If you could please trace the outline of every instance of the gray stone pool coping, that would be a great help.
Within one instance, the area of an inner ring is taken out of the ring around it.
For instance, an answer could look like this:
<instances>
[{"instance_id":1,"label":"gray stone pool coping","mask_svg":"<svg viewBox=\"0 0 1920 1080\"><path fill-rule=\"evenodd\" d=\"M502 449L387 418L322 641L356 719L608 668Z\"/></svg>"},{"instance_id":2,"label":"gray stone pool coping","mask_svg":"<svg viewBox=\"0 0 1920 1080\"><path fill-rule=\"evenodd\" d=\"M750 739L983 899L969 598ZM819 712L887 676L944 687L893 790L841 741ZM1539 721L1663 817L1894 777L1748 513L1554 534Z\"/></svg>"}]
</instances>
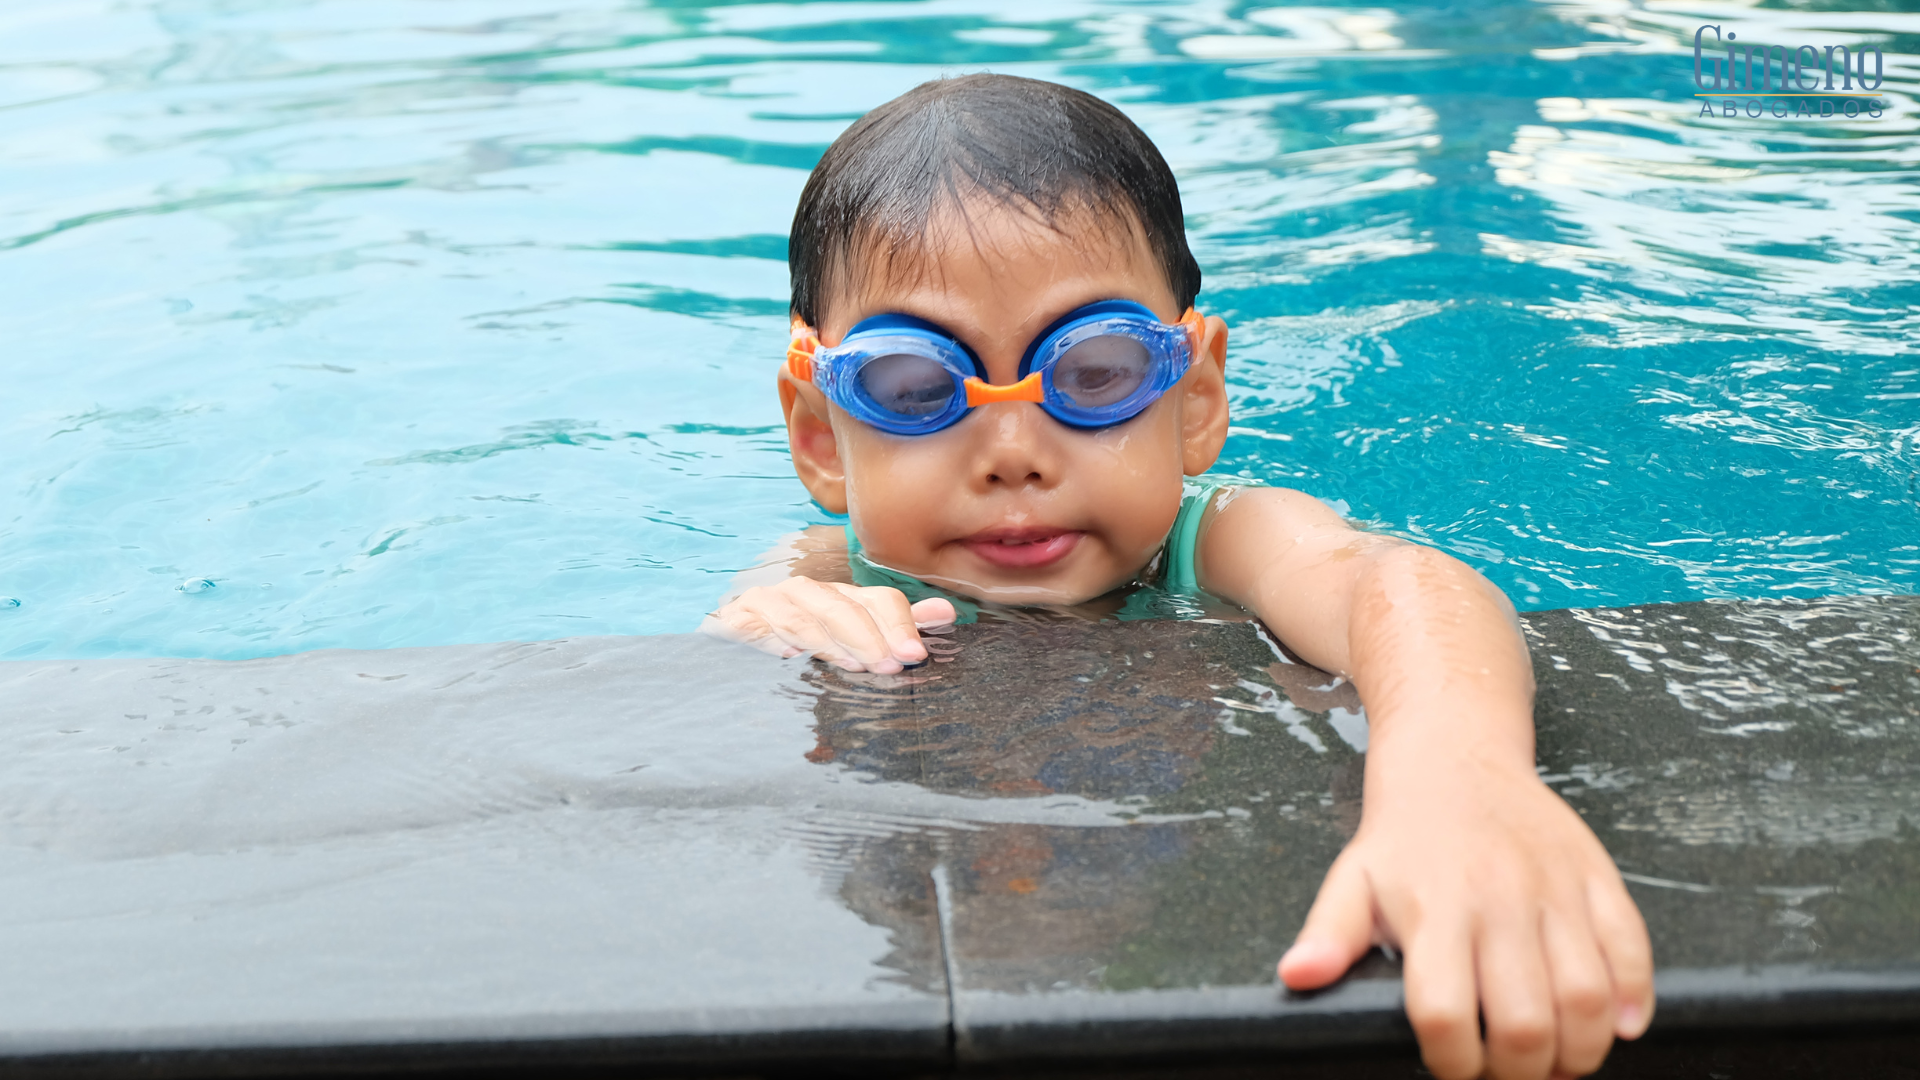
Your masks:
<instances>
[{"instance_id":1,"label":"gray stone pool coping","mask_svg":"<svg viewBox=\"0 0 1920 1080\"><path fill-rule=\"evenodd\" d=\"M1095 1062L1258 1062L1315 1055L1407 1063L1414 1053L1394 963L1377 954L1330 991L1295 996L1274 985L1271 968L1356 819L1365 726L1350 689L1286 660L1251 623L1085 623L1011 616L944 637L927 667L898 677L850 676L685 635L299 655L255 661L132 660L0 663L9 755L0 770L0 1073L235 1075L292 1071L633 1066L653 1071L1041 1069ZM1647 1041L1914 1037L1920 1015L1920 601L1906 596L1533 612L1542 773L1591 823L1621 865L1655 935L1661 1007Z\"/></svg>"}]
</instances>

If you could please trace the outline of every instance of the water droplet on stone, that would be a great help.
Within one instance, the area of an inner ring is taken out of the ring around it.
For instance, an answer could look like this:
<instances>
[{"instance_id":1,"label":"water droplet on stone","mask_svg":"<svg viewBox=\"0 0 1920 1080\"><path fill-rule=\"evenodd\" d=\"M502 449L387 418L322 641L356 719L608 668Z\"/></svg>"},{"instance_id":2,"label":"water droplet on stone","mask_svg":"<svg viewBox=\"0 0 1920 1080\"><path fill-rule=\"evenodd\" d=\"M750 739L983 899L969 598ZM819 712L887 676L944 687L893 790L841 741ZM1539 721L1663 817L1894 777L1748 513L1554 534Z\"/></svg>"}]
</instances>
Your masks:
<instances>
[{"instance_id":1,"label":"water droplet on stone","mask_svg":"<svg viewBox=\"0 0 1920 1080\"><path fill-rule=\"evenodd\" d=\"M216 586L212 580L205 578L189 578L176 587L178 591L190 594L202 593L213 590Z\"/></svg>"}]
</instances>

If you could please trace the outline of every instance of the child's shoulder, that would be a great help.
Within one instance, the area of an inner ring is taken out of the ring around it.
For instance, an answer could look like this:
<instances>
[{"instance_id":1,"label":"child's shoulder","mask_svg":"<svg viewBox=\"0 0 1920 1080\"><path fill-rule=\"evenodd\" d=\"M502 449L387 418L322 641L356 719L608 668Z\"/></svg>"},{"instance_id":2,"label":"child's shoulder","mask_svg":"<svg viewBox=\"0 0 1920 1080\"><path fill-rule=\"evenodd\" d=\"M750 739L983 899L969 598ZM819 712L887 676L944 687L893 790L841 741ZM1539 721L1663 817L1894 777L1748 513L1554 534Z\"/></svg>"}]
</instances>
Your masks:
<instances>
[{"instance_id":1,"label":"child's shoulder","mask_svg":"<svg viewBox=\"0 0 1920 1080\"><path fill-rule=\"evenodd\" d=\"M1205 513L1206 525L1236 507L1235 517L1294 518L1311 524L1346 523L1344 504L1337 506L1298 489L1268 485L1256 479L1233 476L1202 475L1186 478L1182 504L1183 514L1192 506Z\"/></svg>"},{"instance_id":2,"label":"child's shoulder","mask_svg":"<svg viewBox=\"0 0 1920 1080\"><path fill-rule=\"evenodd\" d=\"M1347 518L1345 510L1298 489L1227 482L1215 486L1198 498L1202 510L1194 515L1193 557L1207 568L1208 588L1238 597L1253 576L1283 564L1302 570L1308 566L1293 558L1295 553L1344 549L1348 554L1331 556L1338 562L1362 551L1353 541L1363 538L1367 544L1401 544L1397 539L1361 528Z\"/></svg>"},{"instance_id":3,"label":"child's shoulder","mask_svg":"<svg viewBox=\"0 0 1920 1080\"><path fill-rule=\"evenodd\" d=\"M1216 564L1221 559L1238 559L1257 549L1260 539L1301 524L1324 525L1328 515L1335 524L1345 525L1338 513L1316 498L1294 489L1269 486L1253 477L1204 474L1185 479L1181 505L1164 548L1166 586L1174 592L1192 592L1201 588L1199 567L1203 561Z\"/></svg>"}]
</instances>

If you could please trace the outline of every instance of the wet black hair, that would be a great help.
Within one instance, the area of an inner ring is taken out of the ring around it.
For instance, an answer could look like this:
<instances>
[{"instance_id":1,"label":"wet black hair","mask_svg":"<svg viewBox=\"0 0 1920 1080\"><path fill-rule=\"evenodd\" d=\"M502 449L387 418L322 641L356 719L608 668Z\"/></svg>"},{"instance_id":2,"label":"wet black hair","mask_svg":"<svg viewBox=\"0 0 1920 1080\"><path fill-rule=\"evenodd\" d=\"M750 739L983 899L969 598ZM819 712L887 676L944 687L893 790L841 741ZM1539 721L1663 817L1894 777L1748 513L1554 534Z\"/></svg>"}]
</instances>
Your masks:
<instances>
[{"instance_id":1,"label":"wet black hair","mask_svg":"<svg viewBox=\"0 0 1920 1080\"><path fill-rule=\"evenodd\" d=\"M996 74L976 74L927 82L863 115L829 147L806 183L790 231L791 312L816 327L829 290L857 258L872 252L890 266L921 249L934 216L942 210L965 210L968 200L982 199L1026 213L1052 228L1065 216L1083 213L1141 231L1184 311L1201 289L1201 272L1188 247L1179 192L1172 171L1148 137L1117 108L1085 92L1049 82Z\"/></svg>"}]
</instances>

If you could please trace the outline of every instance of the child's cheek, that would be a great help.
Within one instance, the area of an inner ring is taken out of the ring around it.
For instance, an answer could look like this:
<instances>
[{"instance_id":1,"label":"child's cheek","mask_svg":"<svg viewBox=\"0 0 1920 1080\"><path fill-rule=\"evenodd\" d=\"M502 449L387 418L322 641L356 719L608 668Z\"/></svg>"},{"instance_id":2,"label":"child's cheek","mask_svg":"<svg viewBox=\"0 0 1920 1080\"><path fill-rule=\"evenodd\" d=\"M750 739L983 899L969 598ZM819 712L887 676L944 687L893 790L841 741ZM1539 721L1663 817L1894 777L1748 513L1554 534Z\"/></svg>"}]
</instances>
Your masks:
<instances>
[{"instance_id":1,"label":"child's cheek","mask_svg":"<svg viewBox=\"0 0 1920 1080\"><path fill-rule=\"evenodd\" d=\"M849 516L855 531L873 556L901 569L914 569L922 555L938 542L935 536L943 522L942 507L952 505L955 488L964 483L965 474L945 458L938 435L906 440L864 430L850 433L845 461Z\"/></svg>"},{"instance_id":2,"label":"child's cheek","mask_svg":"<svg viewBox=\"0 0 1920 1080\"><path fill-rule=\"evenodd\" d=\"M1155 485L1151 492L1144 486L1133 489L1127 510L1130 527L1123 542L1129 547L1126 558L1137 569L1147 563L1168 535L1178 514L1182 493L1178 478L1169 478L1172 482Z\"/></svg>"},{"instance_id":3,"label":"child's cheek","mask_svg":"<svg viewBox=\"0 0 1920 1080\"><path fill-rule=\"evenodd\" d=\"M1183 486L1177 410L1170 408L1171 402L1164 399L1130 423L1092 434L1086 476L1099 478L1098 506L1119 553L1125 558L1148 559L1171 528L1179 509Z\"/></svg>"}]
</instances>

